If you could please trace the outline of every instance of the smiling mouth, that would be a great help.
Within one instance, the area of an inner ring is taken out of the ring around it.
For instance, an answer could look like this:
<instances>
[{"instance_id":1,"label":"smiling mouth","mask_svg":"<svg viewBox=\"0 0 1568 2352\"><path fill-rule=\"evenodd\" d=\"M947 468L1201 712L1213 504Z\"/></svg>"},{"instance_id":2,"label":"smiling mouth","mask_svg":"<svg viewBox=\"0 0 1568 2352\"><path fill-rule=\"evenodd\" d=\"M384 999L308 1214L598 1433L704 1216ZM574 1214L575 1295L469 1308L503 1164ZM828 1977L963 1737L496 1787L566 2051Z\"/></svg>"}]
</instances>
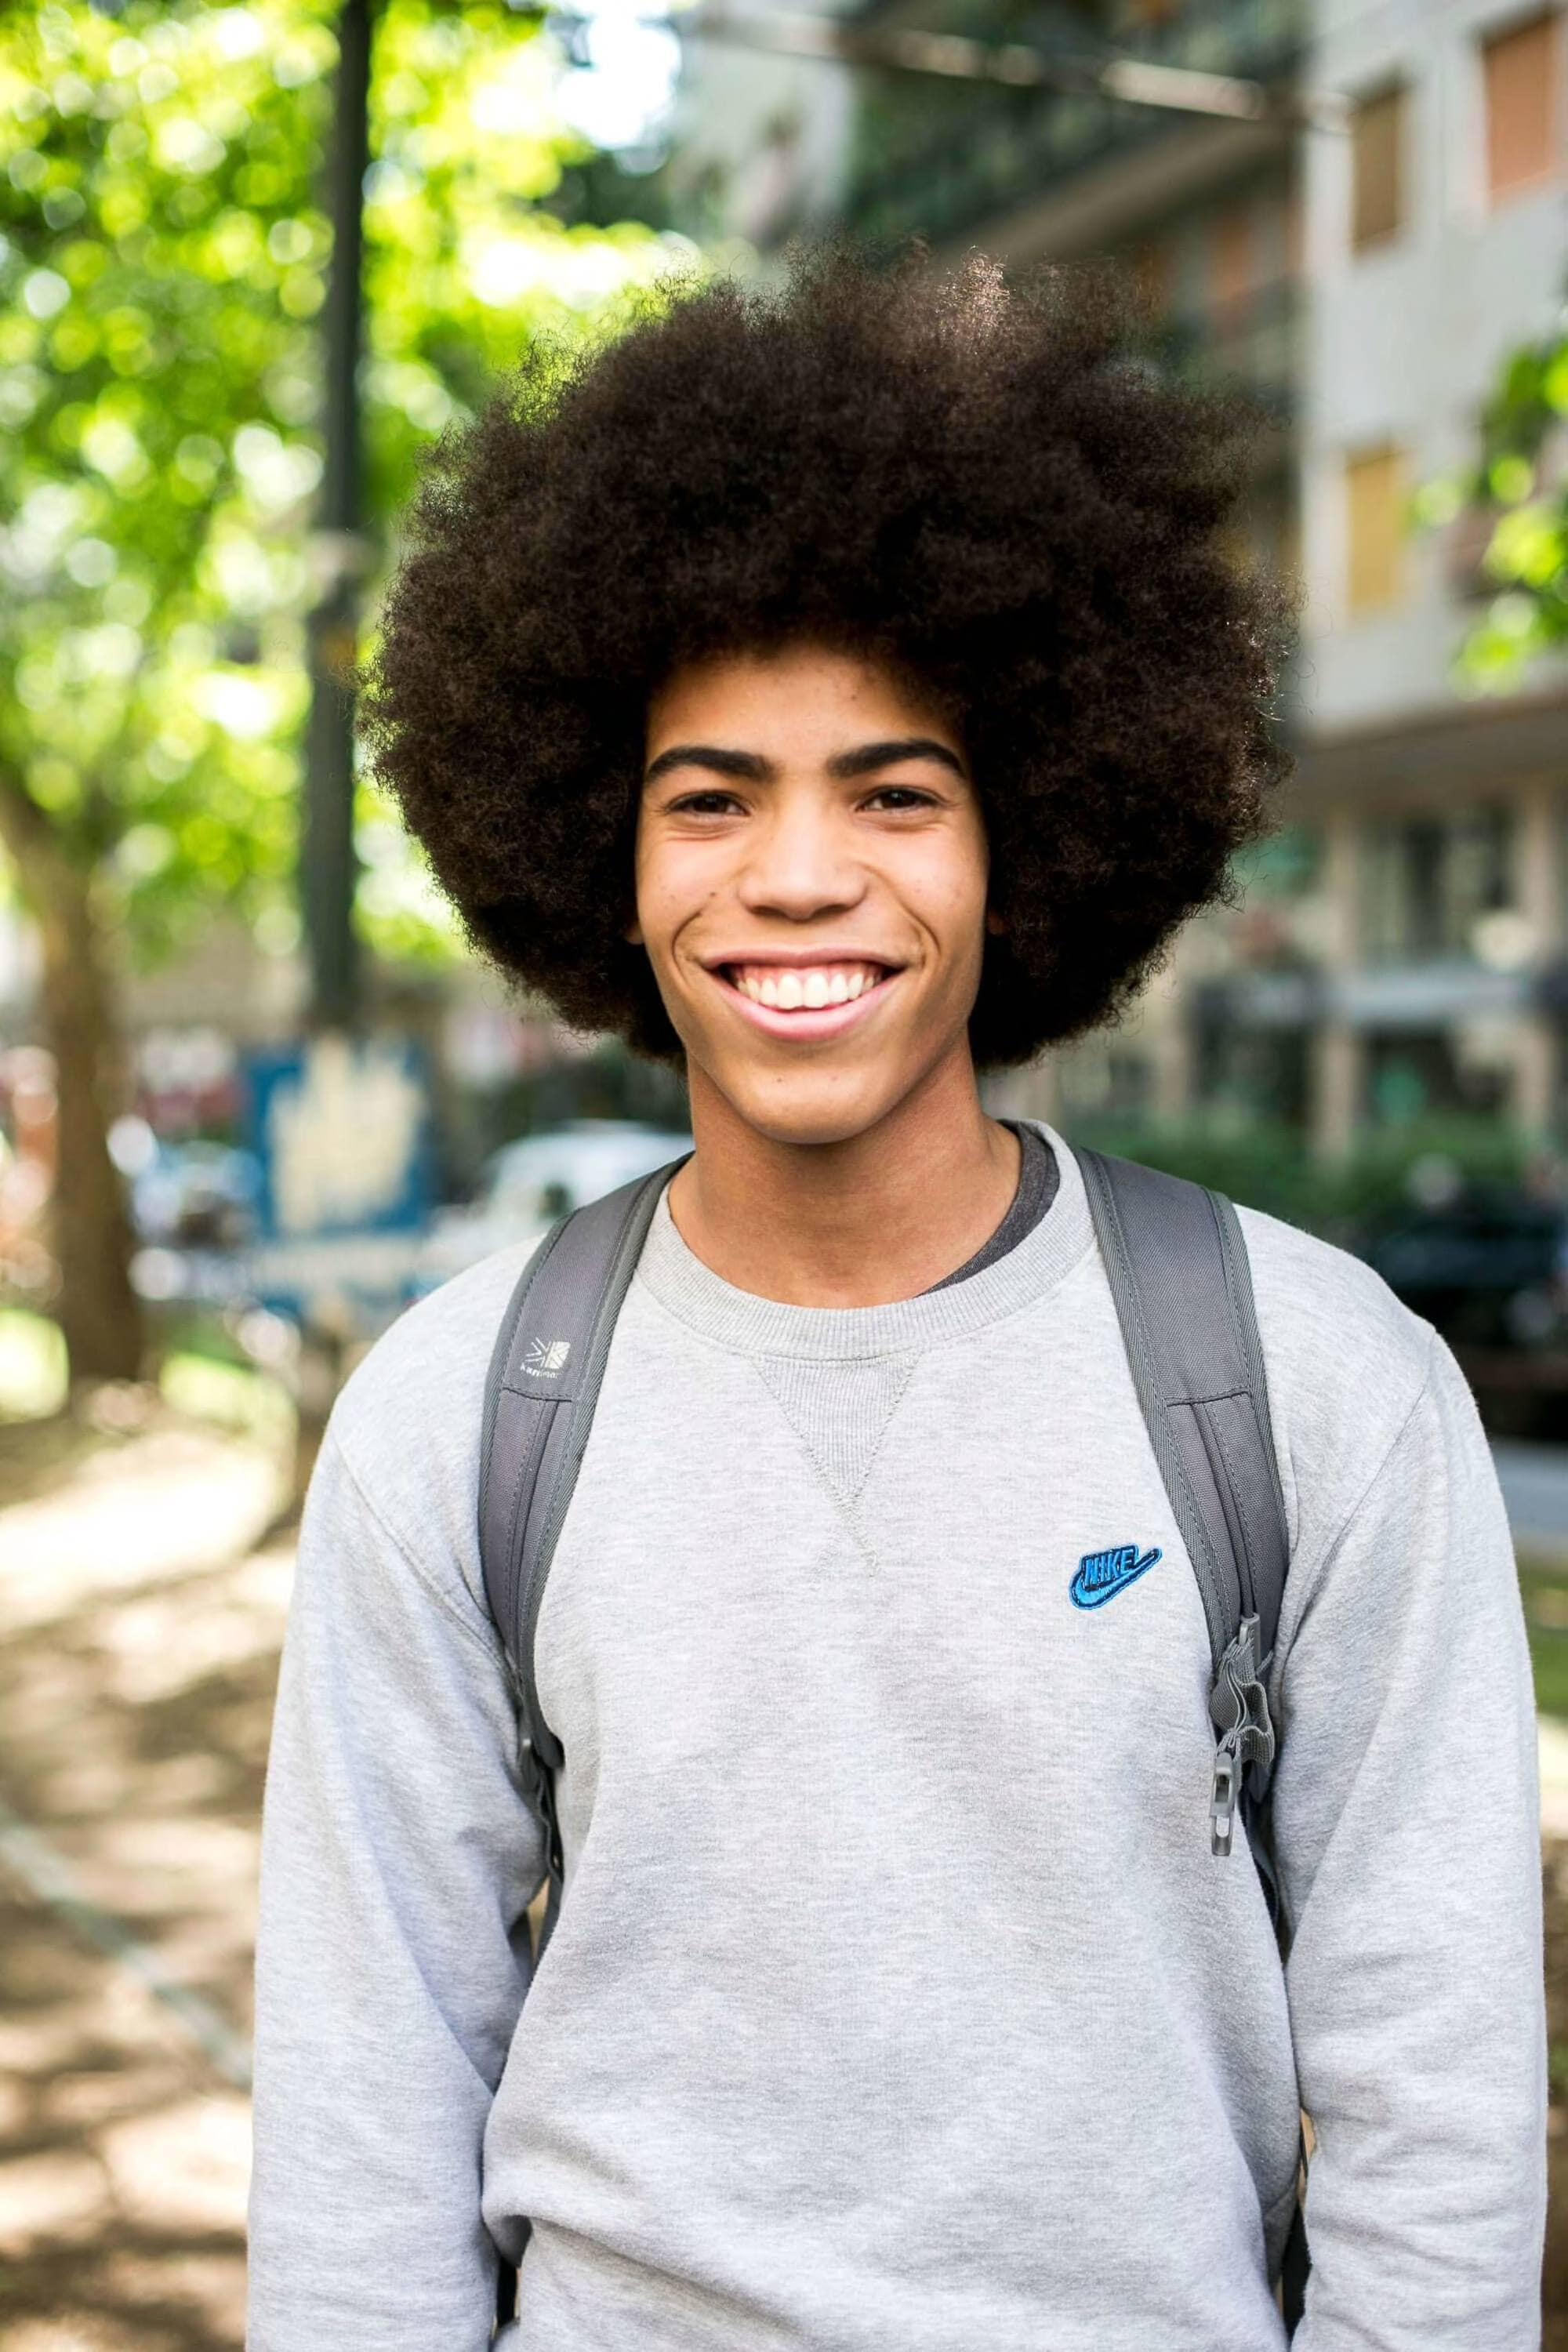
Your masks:
<instances>
[{"instance_id":1,"label":"smiling mouth","mask_svg":"<svg viewBox=\"0 0 1568 2352\"><path fill-rule=\"evenodd\" d=\"M764 962L724 964L716 968L717 974L730 988L753 1004L785 1013L826 1010L861 1002L895 977L898 968L866 960L832 960L817 965L784 966Z\"/></svg>"}]
</instances>

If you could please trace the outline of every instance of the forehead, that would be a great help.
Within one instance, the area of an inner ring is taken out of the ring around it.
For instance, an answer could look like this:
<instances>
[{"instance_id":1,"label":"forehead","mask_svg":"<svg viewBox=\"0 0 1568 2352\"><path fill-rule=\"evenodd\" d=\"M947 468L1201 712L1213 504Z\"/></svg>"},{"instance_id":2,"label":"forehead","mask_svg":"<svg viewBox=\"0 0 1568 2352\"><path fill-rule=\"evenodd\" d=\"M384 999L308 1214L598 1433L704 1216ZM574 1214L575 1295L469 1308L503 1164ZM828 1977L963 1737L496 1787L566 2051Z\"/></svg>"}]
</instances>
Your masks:
<instances>
[{"instance_id":1,"label":"forehead","mask_svg":"<svg viewBox=\"0 0 1568 2352\"><path fill-rule=\"evenodd\" d=\"M645 750L649 761L675 743L693 743L758 752L784 763L808 764L859 743L921 733L963 755L960 733L917 682L873 658L811 646L794 646L773 652L727 655L684 666L674 672L649 701Z\"/></svg>"}]
</instances>

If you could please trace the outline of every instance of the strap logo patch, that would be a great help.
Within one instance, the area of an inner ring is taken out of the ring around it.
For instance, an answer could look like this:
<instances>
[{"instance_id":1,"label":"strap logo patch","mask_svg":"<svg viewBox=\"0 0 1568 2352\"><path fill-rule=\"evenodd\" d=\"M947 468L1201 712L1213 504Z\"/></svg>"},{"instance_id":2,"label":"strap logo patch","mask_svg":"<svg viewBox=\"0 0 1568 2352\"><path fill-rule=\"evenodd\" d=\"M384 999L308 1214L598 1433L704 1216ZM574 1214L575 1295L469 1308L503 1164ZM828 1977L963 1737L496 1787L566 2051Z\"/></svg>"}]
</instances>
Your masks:
<instances>
[{"instance_id":1,"label":"strap logo patch","mask_svg":"<svg viewBox=\"0 0 1568 2352\"><path fill-rule=\"evenodd\" d=\"M1163 1556L1159 1547L1141 1553L1135 1544L1125 1544L1082 1556L1069 1588L1069 1598L1079 1609L1099 1608L1155 1565Z\"/></svg>"},{"instance_id":2,"label":"strap logo patch","mask_svg":"<svg viewBox=\"0 0 1568 2352\"><path fill-rule=\"evenodd\" d=\"M563 1339L547 1340L536 1339L530 1341L523 1368L531 1376L549 1378L553 1376L564 1367L570 1352L570 1342Z\"/></svg>"}]
</instances>

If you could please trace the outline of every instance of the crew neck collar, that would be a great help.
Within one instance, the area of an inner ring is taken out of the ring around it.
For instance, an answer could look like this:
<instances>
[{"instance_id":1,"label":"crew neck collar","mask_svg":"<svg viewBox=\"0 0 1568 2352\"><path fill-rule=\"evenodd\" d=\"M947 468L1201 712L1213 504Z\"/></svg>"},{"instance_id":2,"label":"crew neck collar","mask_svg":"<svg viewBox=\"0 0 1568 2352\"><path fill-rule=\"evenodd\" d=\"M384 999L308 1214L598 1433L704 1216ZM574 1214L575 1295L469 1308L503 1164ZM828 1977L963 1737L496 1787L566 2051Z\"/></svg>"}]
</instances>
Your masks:
<instances>
[{"instance_id":1,"label":"crew neck collar","mask_svg":"<svg viewBox=\"0 0 1568 2352\"><path fill-rule=\"evenodd\" d=\"M717 1343L745 1353L821 1360L843 1360L918 1350L974 1332L1043 1297L1061 1281L1092 1244L1093 1230L1082 1178L1070 1149L1047 1122L1027 1121L1054 1150L1059 1171L1058 1192L1041 1221L1005 1256L956 1285L925 1291L908 1299L863 1307L830 1308L802 1307L773 1301L738 1288L706 1266L682 1238L669 1208L667 1184L660 1195L636 1276L679 1319Z\"/></svg>"}]
</instances>

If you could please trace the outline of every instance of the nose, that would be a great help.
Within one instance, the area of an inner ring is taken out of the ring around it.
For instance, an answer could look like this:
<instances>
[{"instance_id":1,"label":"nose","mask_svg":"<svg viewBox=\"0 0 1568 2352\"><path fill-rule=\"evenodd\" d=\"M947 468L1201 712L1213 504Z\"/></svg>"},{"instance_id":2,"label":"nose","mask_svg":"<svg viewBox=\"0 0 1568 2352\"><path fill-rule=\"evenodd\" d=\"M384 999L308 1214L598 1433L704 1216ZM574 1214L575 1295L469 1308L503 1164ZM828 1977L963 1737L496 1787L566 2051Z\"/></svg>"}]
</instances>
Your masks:
<instances>
[{"instance_id":1,"label":"nose","mask_svg":"<svg viewBox=\"0 0 1568 2352\"><path fill-rule=\"evenodd\" d=\"M739 878L739 897L749 912L779 915L796 922L856 907L868 888L865 869L853 852L843 816L828 801L784 793L750 835L746 863Z\"/></svg>"}]
</instances>

